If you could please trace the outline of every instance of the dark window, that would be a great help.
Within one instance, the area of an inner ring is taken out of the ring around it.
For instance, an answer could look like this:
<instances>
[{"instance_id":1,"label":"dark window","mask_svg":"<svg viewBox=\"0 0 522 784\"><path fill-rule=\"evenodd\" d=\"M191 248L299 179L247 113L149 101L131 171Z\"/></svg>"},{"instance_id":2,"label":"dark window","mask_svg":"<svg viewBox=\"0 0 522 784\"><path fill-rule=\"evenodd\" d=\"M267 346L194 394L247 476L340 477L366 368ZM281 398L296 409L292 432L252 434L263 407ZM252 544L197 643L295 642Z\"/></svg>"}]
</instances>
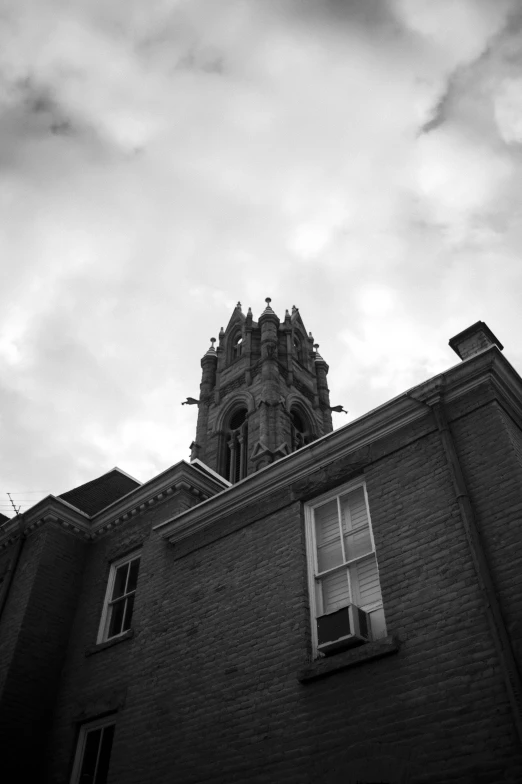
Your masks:
<instances>
[{"instance_id":1,"label":"dark window","mask_svg":"<svg viewBox=\"0 0 522 784\"><path fill-rule=\"evenodd\" d=\"M248 433L247 420L247 412L246 408L242 408L235 411L230 418L228 427L225 434L224 476L232 483L235 483L246 476L247 466Z\"/></svg>"},{"instance_id":2,"label":"dark window","mask_svg":"<svg viewBox=\"0 0 522 784\"><path fill-rule=\"evenodd\" d=\"M302 340L297 334L294 334L293 339L294 356L300 363L304 365L306 364L305 357L305 353Z\"/></svg>"},{"instance_id":3,"label":"dark window","mask_svg":"<svg viewBox=\"0 0 522 784\"><path fill-rule=\"evenodd\" d=\"M240 332L235 337L232 344L232 359L236 359L240 357L242 352L243 344L243 338Z\"/></svg>"},{"instance_id":4,"label":"dark window","mask_svg":"<svg viewBox=\"0 0 522 784\"><path fill-rule=\"evenodd\" d=\"M131 628L132 618L140 564L140 556L136 555L112 564L104 609L98 641L102 642L121 635Z\"/></svg>"},{"instance_id":5,"label":"dark window","mask_svg":"<svg viewBox=\"0 0 522 784\"><path fill-rule=\"evenodd\" d=\"M311 436L310 428L306 425L304 419L299 412L294 409L290 412L292 443L292 451L294 451L309 443L314 439Z\"/></svg>"},{"instance_id":6,"label":"dark window","mask_svg":"<svg viewBox=\"0 0 522 784\"><path fill-rule=\"evenodd\" d=\"M107 780L115 727L114 722L99 721L82 727L79 738L72 780L72 784L106 784Z\"/></svg>"}]
</instances>

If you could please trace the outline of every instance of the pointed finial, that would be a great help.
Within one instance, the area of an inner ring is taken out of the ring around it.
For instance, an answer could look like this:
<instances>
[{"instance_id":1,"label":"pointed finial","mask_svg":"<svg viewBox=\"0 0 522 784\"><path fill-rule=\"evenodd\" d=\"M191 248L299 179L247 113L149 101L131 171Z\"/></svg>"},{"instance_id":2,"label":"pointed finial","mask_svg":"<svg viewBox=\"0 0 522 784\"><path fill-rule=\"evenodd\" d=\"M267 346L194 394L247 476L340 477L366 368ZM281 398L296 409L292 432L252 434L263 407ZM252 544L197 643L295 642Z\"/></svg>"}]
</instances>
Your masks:
<instances>
[{"instance_id":1,"label":"pointed finial","mask_svg":"<svg viewBox=\"0 0 522 784\"><path fill-rule=\"evenodd\" d=\"M266 306L261 316L273 316L277 317L271 306L272 299L270 297L266 297L265 300Z\"/></svg>"},{"instance_id":2,"label":"pointed finial","mask_svg":"<svg viewBox=\"0 0 522 784\"><path fill-rule=\"evenodd\" d=\"M220 337L224 336L225 332L224 333L224 328L222 327L221 326L219 335Z\"/></svg>"},{"instance_id":3,"label":"pointed finial","mask_svg":"<svg viewBox=\"0 0 522 784\"><path fill-rule=\"evenodd\" d=\"M238 308L241 312L241 303L242 302L238 301L236 307L237 310Z\"/></svg>"},{"instance_id":4,"label":"pointed finial","mask_svg":"<svg viewBox=\"0 0 522 784\"><path fill-rule=\"evenodd\" d=\"M206 353L206 355L214 355L216 354L216 350L214 346L215 341L216 343L216 338L212 337L213 338L210 338L211 345L208 349Z\"/></svg>"},{"instance_id":5,"label":"pointed finial","mask_svg":"<svg viewBox=\"0 0 522 784\"><path fill-rule=\"evenodd\" d=\"M294 304L292 307L292 314L293 314L298 310L296 306Z\"/></svg>"},{"instance_id":6,"label":"pointed finial","mask_svg":"<svg viewBox=\"0 0 522 784\"><path fill-rule=\"evenodd\" d=\"M253 314L252 315L252 310L250 306L249 306L248 310L247 315L252 316Z\"/></svg>"},{"instance_id":7,"label":"pointed finial","mask_svg":"<svg viewBox=\"0 0 522 784\"><path fill-rule=\"evenodd\" d=\"M318 362L323 362L324 364L324 360L320 354L318 350L319 348L319 344L315 343L313 346L315 353L315 361Z\"/></svg>"}]
</instances>

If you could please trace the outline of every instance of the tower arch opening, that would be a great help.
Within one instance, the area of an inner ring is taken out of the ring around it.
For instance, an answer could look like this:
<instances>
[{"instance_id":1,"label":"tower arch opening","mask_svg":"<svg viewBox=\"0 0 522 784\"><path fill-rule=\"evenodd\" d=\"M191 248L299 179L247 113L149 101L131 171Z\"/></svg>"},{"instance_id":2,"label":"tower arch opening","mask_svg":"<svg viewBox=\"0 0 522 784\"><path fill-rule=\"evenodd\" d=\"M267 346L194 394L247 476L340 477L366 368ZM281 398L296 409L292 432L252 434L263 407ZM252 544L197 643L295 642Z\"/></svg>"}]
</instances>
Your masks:
<instances>
[{"instance_id":1,"label":"tower arch opening","mask_svg":"<svg viewBox=\"0 0 522 784\"><path fill-rule=\"evenodd\" d=\"M235 334L233 334L230 341L229 354L229 362L232 362L240 358L242 354L244 343L242 331L238 330Z\"/></svg>"},{"instance_id":2,"label":"tower arch opening","mask_svg":"<svg viewBox=\"0 0 522 784\"><path fill-rule=\"evenodd\" d=\"M292 340L293 347L296 359L303 365L303 350L302 343L301 339L297 333L294 333Z\"/></svg>"},{"instance_id":3,"label":"tower arch opening","mask_svg":"<svg viewBox=\"0 0 522 784\"><path fill-rule=\"evenodd\" d=\"M301 409L301 407L295 405L290 409L291 437L292 451L295 451L305 445L310 443L315 439L307 416Z\"/></svg>"},{"instance_id":4,"label":"tower arch opening","mask_svg":"<svg viewBox=\"0 0 522 784\"><path fill-rule=\"evenodd\" d=\"M248 428L248 421L247 419L248 411L245 405L233 409L227 418L224 429L221 464L223 469L221 473L233 484L244 478L247 472Z\"/></svg>"}]
</instances>

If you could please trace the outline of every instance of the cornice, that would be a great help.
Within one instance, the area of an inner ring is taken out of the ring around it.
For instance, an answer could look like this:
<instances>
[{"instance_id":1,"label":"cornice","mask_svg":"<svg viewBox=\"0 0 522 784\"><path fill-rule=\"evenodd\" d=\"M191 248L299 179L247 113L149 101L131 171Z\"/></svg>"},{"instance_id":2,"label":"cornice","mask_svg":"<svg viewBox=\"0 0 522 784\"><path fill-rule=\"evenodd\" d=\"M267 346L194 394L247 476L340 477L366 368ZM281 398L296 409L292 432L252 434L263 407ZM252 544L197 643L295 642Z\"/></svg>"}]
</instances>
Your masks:
<instances>
[{"instance_id":1,"label":"cornice","mask_svg":"<svg viewBox=\"0 0 522 784\"><path fill-rule=\"evenodd\" d=\"M496 346L492 346L479 354L418 385L370 412L255 473L203 503L153 527L163 537L173 544L207 527L223 517L234 513L253 501L261 502L268 496L311 473L348 456L357 450L393 433L426 416L427 412L426 406L420 406L419 402L429 403L440 394L443 387L445 399L449 401L454 400L480 385L487 379L493 379L499 391L513 401L522 413L522 380Z\"/></svg>"},{"instance_id":2,"label":"cornice","mask_svg":"<svg viewBox=\"0 0 522 784\"><path fill-rule=\"evenodd\" d=\"M184 461L181 461L174 466L104 509L92 518L92 537L96 538L179 492L187 491L199 501L204 501L211 497L221 490L225 481L207 475L196 467Z\"/></svg>"},{"instance_id":3,"label":"cornice","mask_svg":"<svg viewBox=\"0 0 522 784\"><path fill-rule=\"evenodd\" d=\"M51 522L60 526L81 538L90 539L90 517L67 502L57 497L50 495L38 502L34 507L12 519L2 527L0 534L0 549L8 546L21 535L27 536L33 533L45 523Z\"/></svg>"},{"instance_id":4,"label":"cornice","mask_svg":"<svg viewBox=\"0 0 522 784\"><path fill-rule=\"evenodd\" d=\"M199 501L204 501L222 489L225 480L214 479L188 463L182 461L145 484L140 486L91 517L62 499L51 495L43 499L30 509L5 523L0 532L0 549L9 545L21 535L30 535L45 523L51 522L82 538L91 540L96 538L178 492L185 491L190 493Z\"/></svg>"}]
</instances>

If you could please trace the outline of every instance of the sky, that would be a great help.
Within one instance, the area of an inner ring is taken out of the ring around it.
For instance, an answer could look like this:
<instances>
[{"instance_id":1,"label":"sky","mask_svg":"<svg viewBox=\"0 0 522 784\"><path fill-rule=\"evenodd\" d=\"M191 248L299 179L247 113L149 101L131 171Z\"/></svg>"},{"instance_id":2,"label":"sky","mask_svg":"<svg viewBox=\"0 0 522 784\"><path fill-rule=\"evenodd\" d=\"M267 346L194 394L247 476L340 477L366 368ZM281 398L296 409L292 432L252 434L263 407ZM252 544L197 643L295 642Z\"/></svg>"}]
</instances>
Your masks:
<instances>
[{"instance_id":1,"label":"sky","mask_svg":"<svg viewBox=\"0 0 522 784\"><path fill-rule=\"evenodd\" d=\"M448 346L448 339L479 319L485 321L504 345L507 358L522 373L522 263L522 3L513 0L189 0L0 0L0 511L9 514L7 491L24 510L44 495L64 492L117 466L143 482L189 455L198 411L180 402L199 393L200 359L239 300L258 317L268 295L278 316L296 305L328 364L332 406L342 404L350 414L334 414L334 427L341 426L460 361Z\"/></svg>"}]
</instances>

